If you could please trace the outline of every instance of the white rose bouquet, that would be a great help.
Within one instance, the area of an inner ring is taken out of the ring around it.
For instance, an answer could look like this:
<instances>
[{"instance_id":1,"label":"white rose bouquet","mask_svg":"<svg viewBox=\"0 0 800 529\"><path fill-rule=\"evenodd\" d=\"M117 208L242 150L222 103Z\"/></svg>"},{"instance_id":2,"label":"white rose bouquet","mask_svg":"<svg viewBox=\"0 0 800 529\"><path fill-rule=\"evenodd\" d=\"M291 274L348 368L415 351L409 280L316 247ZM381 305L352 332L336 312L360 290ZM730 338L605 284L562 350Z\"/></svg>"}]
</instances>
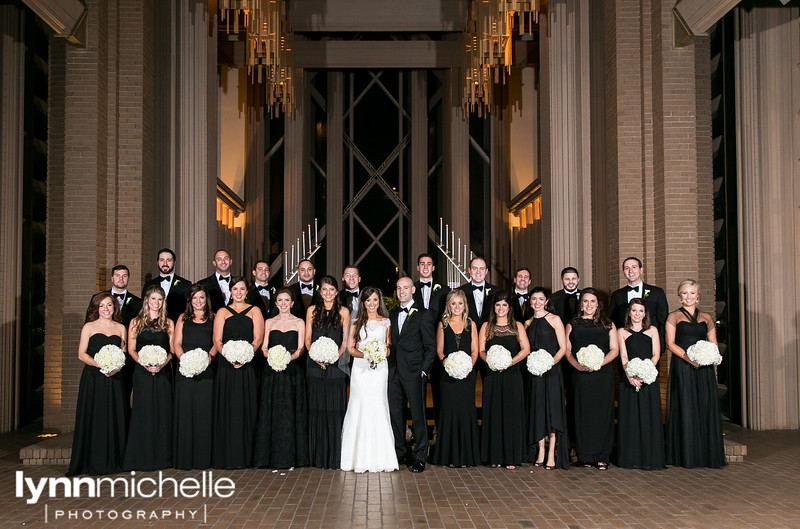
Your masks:
<instances>
[{"instance_id":1,"label":"white rose bouquet","mask_svg":"<svg viewBox=\"0 0 800 529\"><path fill-rule=\"evenodd\" d=\"M112 344L109 344L104 346L95 354L94 359L100 369L100 372L105 375L121 369L125 364L126 359L125 354L120 347Z\"/></svg>"},{"instance_id":2,"label":"white rose bouquet","mask_svg":"<svg viewBox=\"0 0 800 529\"><path fill-rule=\"evenodd\" d=\"M628 377L641 379L644 384L651 384L658 378L658 371L654 364L649 360L638 358L634 358L629 360L625 368L625 372ZM635 388L638 393L640 388Z\"/></svg>"},{"instance_id":3,"label":"white rose bouquet","mask_svg":"<svg viewBox=\"0 0 800 529\"><path fill-rule=\"evenodd\" d=\"M446 372L453 378L460 380L465 379L472 370L472 358L465 352L460 350L451 353L444 359L443 366Z\"/></svg>"},{"instance_id":4,"label":"white rose bouquet","mask_svg":"<svg viewBox=\"0 0 800 529\"><path fill-rule=\"evenodd\" d=\"M291 353L282 345L276 345L268 349L268 354L267 358L269 366L275 371L282 371L286 369L291 360Z\"/></svg>"},{"instance_id":5,"label":"white rose bouquet","mask_svg":"<svg viewBox=\"0 0 800 529\"><path fill-rule=\"evenodd\" d=\"M499 344L495 344L490 347L486 354L486 361L489 368L494 371L501 371L508 368L512 362L512 356L509 350Z\"/></svg>"},{"instance_id":6,"label":"white rose bouquet","mask_svg":"<svg viewBox=\"0 0 800 529\"><path fill-rule=\"evenodd\" d=\"M722 362L722 357L716 344L705 340L701 340L691 346L686 350L687 356L694 362L701 366L718 365Z\"/></svg>"},{"instance_id":7,"label":"white rose bouquet","mask_svg":"<svg viewBox=\"0 0 800 529\"><path fill-rule=\"evenodd\" d=\"M371 340L367 342L360 344L359 350L363 353L365 359L368 360L371 369L376 369L378 364L386 360L386 355L387 351L385 342L378 340Z\"/></svg>"},{"instance_id":8,"label":"white rose bouquet","mask_svg":"<svg viewBox=\"0 0 800 529\"><path fill-rule=\"evenodd\" d=\"M582 365L594 371L600 370L605 355L600 348L593 344L591 344L581 348L577 353L576 356L577 361Z\"/></svg>"},{"instance_id":9,"label":"white rose bouquet","mask_svg":"<svg viewBox=\"0 0 800 529\"><path fill-rule=\"evenodd\" d=\"M139 358L139 362L144 368L159 366L165 363L168 355L165 349L160 346L154 345L146 345L138 352ZM152 373L154 377L156 373Z\"/></svg>"},{"instance_id":10,"label":"white rose bouquet","mask_svg":"<svg viewBox=\"0 0 800 529\"><path fill-rule=\"evenodd\" d=\"M221 353L230 363L243 365L249 362L253 359L254 355L252 344L244 340L232 340L224 343Z\"/></svg>"},{"instance_id":11,"label":"white rose bouquet","mask_svg":"<svg viewBox=\"0 0 800 529\"><path fill-rule=\"evenodd\" d=\"M190 378L204 372L209 367L209 357L207 352L199 348L195 348L182 354L179 363L179 371L181 375Z\"/></svg>"},{"instance_id":12,"label":"white rose bouquet","mask_svg":"<svg viewBox=\"0 0 800 529\"><path fill-rule=\"evenodd\" d=\"M339 348L333 339L323 336L314 341L309 349L309 356L312 360L321 364L323 370L327 368L327 364L333 364L337 362L339 358Z\"/></svg>"},{"instance_id":13,"label":"white rose bouquet","mask_svg":"<svg viewBox=\"0 0 800 529\"><path fill-rule=\"evenodd\" d=\"M530 373L536 376L541 376L552 368L554 364L553 358L550 353L542 349L532 352L527 359L527 368Z\"/></svg>"}]
</instances>

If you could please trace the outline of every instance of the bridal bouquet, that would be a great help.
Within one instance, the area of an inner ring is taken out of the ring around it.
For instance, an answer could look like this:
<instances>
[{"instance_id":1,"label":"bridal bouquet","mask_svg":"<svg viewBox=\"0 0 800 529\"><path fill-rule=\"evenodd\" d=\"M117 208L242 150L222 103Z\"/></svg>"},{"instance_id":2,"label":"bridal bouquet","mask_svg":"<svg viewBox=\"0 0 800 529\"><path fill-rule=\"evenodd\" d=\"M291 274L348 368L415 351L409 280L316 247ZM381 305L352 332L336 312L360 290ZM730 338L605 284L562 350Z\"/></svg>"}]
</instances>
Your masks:
<instances>
[{"instance_id":1,"label":"bridal bouquet","mask_svg":"<svg viewBox=\"0 0 800 529\"><path fill-rule=\"evenodd\" d=\"M95 355L94 359L100 369L101 374L109 374L122 368L125 364L126 358L124 353L121 348L112 344L103 346Z\"/></svg>"},{"instance_id":2,"label":"bridal bouquet","mask_svg":"<svg viewBox=\"0 0 800 529\"><path fill-rule=\"evenodd\" d=\"M138 352L139 356L139 362L144 368L159 366L165 363L168 355L165 349L160 346L154 345L146 345ZM154 377L155 373L153 373Z\"/></svg>"},{"instance_id":3,"label":"bridal bouquet","mask_svg":"<svg viewBox=\"0 0 800 529\"><path fill-rule=\"evenodd\" d=\"M333 364L337 362L339 358L339 348L331 338L323 336L314 341L309 349L309 356L312 360L321 364L323 370L327 368L327 364Z\"/></svg>"},{"instance_id":4,"label":"bridal bouquet","mask_svg":"<svg viewBox=\"0 0 800 529\"><path fill-rule=\"evenodd\" d=\"M527 368L530 373L536 376L541 376L552 368L554 364L553 357L546 350L540 349L533 352L527 357Z\"/></svg>"},{"instance_id":5,"label":"bridal bouquet","mask_svg":"<svg viewBox=\"0 0 800 529\"><path fill-rule=\"evenodd\" d=\"M658 371L654 364L649 360L638 358L634 358L629 360L629 361L625 367L625 372L628 377L641 379L644 384L651 384L658 378ZM639 392L639 388L637 388L635 392Z\"/></svg>"},{"instance_id":6,"label":"bridal bouquet","mask_svg":"<svg viewBox=\"0 0 800 529\"><path fill-rule=\"evenodd\" d=\"M463 351L456 351L449 354L444 360L443 365L446 372L453 378L460 380L465 379L471 371L473 366L471 357Z\"/></svg>"},{"instance_id":7,"label":"bridal bouquet","mask_svg":"<svg viewBox=\"0 0 800 529\"><path fill-rule=\"evenodd\" d=\"M269 366L275 371L282 371L286 369L291 360L291 353L282 345L276 345L268 349L268 354L267 358Z\"/></svg>"},{"instance_id":8,"label":"bridal bouquet","mask_svg":"<svg viewBox=\"0 0 800 529\"><path fill-rule=\"evenodd\" d=\"M179 371L181 375L189 378L202 373L206 370L209 365L209 357L207 352L200 348L196 348L183 353L179 362Z\"/></svg>"},{"instance_id":9,"label":"bridal bouquet","mask_svg":"<svg viewBox=\"0 0 800 529\"><path fill-rule=\"evenodd\" d=\"M360 345L360 350L363 354L365 359L368 360L371 369L376 369L378 364L386 359L386 353L387 351L385 342L378 340L372 340Z\"/></svg>"},{"instance_id":10,"label":"bridal bouquet","mask_svg":"<svg viewBox=\"0 0 800 529\"><path fill-rule=\"evenodd\" d=\"M701 340L691 346L686 350L687 356L694 362L701 366L718 365L722 362L722 357L719 352L718 346L711 342L705 340Z\"/></svg>"},{"instance_id":11,"label":"bridal bouquet","mask_svg":"<svg viewBox=\"0 0 800 529\"><path fill-rule=\"evenodd\" d=\"M224 344L221 352L222 356L232 364L238 364L243 365L251 361L255 355L251 343L244 340L231 340Z\"/></svg>"},{"instance_id":12,"label":"bridal bouquet","mask_svg":"<svg viewBox=\"0 0 800 529\"><path fill-rule=\"evenodd\" d=\"M509 367L512 362L512 356L509 350L499 344L495 344L490 347L486 354L486 361L489 368L494 371L501 371Z\"/></svg>"},{"instance_id":13,"label":"bridal bouquet","mask_svg":"<svg viewBox=\"0 0 800 529\"><path fill-rule=\"evenodd\" d=\"M593 344L590 344L578 350L576 357L577 361L582 365L594 371L598 371L602 367L602 363L605 355L600 348Z\"/></svg>"}]
</instances>

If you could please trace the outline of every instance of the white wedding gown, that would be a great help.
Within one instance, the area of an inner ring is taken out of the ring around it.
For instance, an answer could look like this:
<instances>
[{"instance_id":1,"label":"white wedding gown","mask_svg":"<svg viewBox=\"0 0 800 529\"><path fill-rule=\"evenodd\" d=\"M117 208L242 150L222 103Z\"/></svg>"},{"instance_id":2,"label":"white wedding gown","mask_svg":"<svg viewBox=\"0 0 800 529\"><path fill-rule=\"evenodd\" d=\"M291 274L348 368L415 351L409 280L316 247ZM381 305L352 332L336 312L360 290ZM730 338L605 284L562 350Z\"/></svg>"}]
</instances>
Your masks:
<instances>
[{"instance_id":1,"label":"white wedding gown","mask_svg":"<svg viewBox=\"0 0 800 529\"><path fill-rule=\"evenodd\" d=\"M354 358L351 374L350 396L343 426L342 435L341 470L352 470L358 473L367 472L393 471L398 469L398 463L394 448L394 438L391 426L387 395L388 373L387 361L380 362L375 369L371 369L368 361L362 358ZM384 342L391 322L387 319L382 321L368 320L360 335L360 341L378 340Z\"/></svg>"}]
</instances>

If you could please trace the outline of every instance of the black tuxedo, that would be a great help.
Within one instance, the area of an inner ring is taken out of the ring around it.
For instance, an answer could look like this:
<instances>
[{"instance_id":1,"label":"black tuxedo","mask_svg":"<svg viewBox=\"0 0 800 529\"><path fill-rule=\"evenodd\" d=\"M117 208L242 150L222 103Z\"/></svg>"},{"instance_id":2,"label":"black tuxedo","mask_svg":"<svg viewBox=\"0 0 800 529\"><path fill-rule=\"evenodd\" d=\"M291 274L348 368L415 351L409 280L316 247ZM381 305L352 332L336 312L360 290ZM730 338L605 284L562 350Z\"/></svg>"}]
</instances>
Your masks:
<instances>
[{"instance_id":1,"label":"black tuxedo","mask_svg":"<svg viewBox=\"0 0 800 529\"><path fill-rule=\"evenodd\" d=\"M523 305L520 305L518 293L513 289L511 292L511 301L513 308L515 320L524 324L529 319L533 317L534 311L530 303L530 293L527 294Z\"/></svg>"},{"instance_id":2,"label":"black tuxedo","mask_svg":"<svg viewBox=\"0 0 800 529\"><path fill-rule=\"evenodd\" d=\"M431 372L435 355L435 338L432 312L413 303L403 325L402 332L398 328L399 307L390 312L391 332L391 352L388 358L389 376L388 389L391 421L395 439L395 448L399 463L406 460L405 434L406 424L404 413L407 400L411 412L413 433L417 443L412 454L415 462L426 464L428 443L426 412L427 375Z\"/></svg>"},{"instance_id":3,"label":"black tuxedo","mask_svg":"<svg viewBox=\"0 0 800 529\"><path fill-rule=\"evenodd\" d=\"M173 275L170 290L166 298L166 308L168 316L173 322L177 322L181 314L185 311L192 282L177 275ZM142 293L142 298L144 298L144 294L149 287L153 285L161 286L161 276L156 276L144 285Z\"/></svg>"},{"instance_id":4,"label":"black tuxedo","mask_svg":"<svg viewBox=\"0 0 800 529\"><path fill-rule=\"evenodd\" d=\"M339 300L341 305L349 310L352 315L358 307L358 296L354 296L349 292L344 289L339 292ZM350 304L353 298L357 299L356 300L355 308ZM359 287L359 297L361 291Z\"/></svg>"},{"instance_id":5,"label":"black tuxedo","mask_svg":"<svg viewBox=\"0 0 800 529\"><path fill-rule=\"evenodd\" d=\"M666 320L669 313L668 303L664 292L660 287L642 283L639 294L643 299L649 314L651 325L655 326L658 330L661 343L661 349L663 353L665 348L664 333ZM609 307L609 316L613 323L619 328L623 327L628 304L628 288L624 287L613 292L611 296Z\"/></svg>"},{"instance_id":6,"label":"black tuxedo","mask_svg":"<svg viewBox=\"0 0 800 529\"><path fill-rule=\"evenodd\" d=\"M138 315L142 307L142 299L136 296L132 292L127 291L126 296L120 309L121 322L125 327L127 329L132 319ZM109 293L113 295L112 291L110 289L97 293ZM117 297L114 297L114 301L118 303ZM87 309L87 316L88 314L88 307Z\"/></svg>"},{"instance_id":7,"label":"black tuxedo","mask_svg":"<svg viewBox=\"0 0 800 529\"><path fill-rule=\"evenodd\" d=\"M198 284L204 285L207 289L209 301L210 301L212 309L215 313L226 305L225 300L225 296L219 285L216 272L210 276L198 281Z\"/></svg>"},{"instance_id":8,"label":"black tuxedo","mask_svg":"<svg viewBox=\"0 0 800 529\"><path fill-rule=\"evenodd\" d=\"M473 287L471 283L464 284L459 287L465 294L467 301L469 318L476 324L478 333L484 323L488 322L492 309L492 296L499 290L496 286L486 282L484 285L484 300L482 314L478 316L473 293Z\"/></svg>"},{"instance_id":9,"label":"black tuxedo","mask_svg":"<svg viewBox=\"0 0 800 529\"><path fill-rule=\"evenodd\" d=\"M443 314L445 307L445 302L447 295L451 290L446 284L442 284L432 281L432 290L430 296L428 310L433 312L434 326ZM414 283L416 289L413 295L414 303L416 307L424 307L424 301L421 283L419 280Z\"/></svg>"},{"instance_id":10,"label":"black tuxedo","mask_svg":"<svg viewBox=\"0 0 800 529\"><path fill-rule=\"evenodd\" d=\"M547 304L546 309L550 312L559 316L565 326L575 317L579 316L580 310L579 298L580 292L579 289L576 294L570 295L565 292L566 291L562 289L553 293L550 297Z\"/></svg>"},{"instance_id":11,"label":"black tuxedo","mask_svg":"<svg viewBox=\"0 0 800 529\"><path fill-rule=\"evenodd\" d=\"M314 293L311 300L310 305L306 306L303 301L301 288L299 280L288 287L292 293L294 301L294 305L292 306L291 313L305 321L308 306L314 305L318 299L319 293L319 286L314 280L313 285Z\"/></svg>"},{"instance_id":12,"label":"black tuxedo","mask_svg":"<svg viewBox=\"0 0 800 529\"><path fill-rule=\"evenodd\" d=\"M257 285L253 284L248 290L245 300L246 303L253 305L259 308L265 320L269 317L274 316L273 311L277 312L274 304L274 300L276 291L274 287L268 287L270 294L270 298L267 299L261 295Z\"/></svg>"}]
</instances>

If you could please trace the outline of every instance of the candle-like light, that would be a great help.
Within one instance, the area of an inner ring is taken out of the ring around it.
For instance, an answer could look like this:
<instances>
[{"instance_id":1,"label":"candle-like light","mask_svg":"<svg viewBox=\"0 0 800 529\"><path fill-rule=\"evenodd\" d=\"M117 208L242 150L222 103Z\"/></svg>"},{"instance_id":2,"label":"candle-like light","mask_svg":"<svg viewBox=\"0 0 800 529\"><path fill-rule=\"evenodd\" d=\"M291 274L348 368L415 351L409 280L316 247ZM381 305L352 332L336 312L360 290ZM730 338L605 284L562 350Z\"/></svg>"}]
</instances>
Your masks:
<instances>
[{"instance_id":1,"label":"candle-like light","mask_svg":"<svg viewBox=\"0 0 800 529\"><path fill-rule=\"evenodd\" d=\"M316 218L314 219L315 227L315 246L317 246L319 245L318 236L318 219Z\"/></svg>"},{"instance_id":2,"label":"candle-like light","mask_svg":"<svg viewBox=\"0 0 800 529\"><path fill-rule=\"evenodd\" d=\"M302 254L305 258L306 253L306 249L305 244L306 240L305 235L305 231L303 231L301 232L302 244Z\"/></svg>"},{"instance_id":3,"label":"candle-like light","mask_svg":"<svg viewBox=\"0 0 800 529\"><path fill-rule=\"evenodd\" d=\"M439 240L441 241L443 237L443 221L442 217L440 217L439 234Z\"/></svg>"},{"instance_id":4,"label":"candle-like light","mask_svg":"<svg viewBox=\"0 0 800 529\"><path fill-rule=\"evenodd\" d=\"M284 250L284 283L285 285L287 278L288 280L288 252Z\"/></svg>"},{"instance_id":5,"label":"candle-like light","mask_svg":"<svg viewBox=\"0 0 800 529\"><path fill-rule=\"evenodd\" d=\"M459 236L458 241L457 251L455 253L456 259L459 260L460 260L461 250L461 239Z\"/></svg>"},{"instance_id":6,"label":"candle-like light","mask_svg":"<svg viewBox=\"0 0 800 529\"><path fill-rule=\"evenodd\" d=\"M300 249L300 238L297 238L296 241L298 251L297 252L297 262L295 263L299 268L299 264L301 260Z\"/></svg>"},{"instance_id":7,"label":"candle-like light","mask_svg":"<svg viewBox=\"0 0 800 529\"><path fill-rule=\"evenodd\" d=\"M444 241L445 245L445 250L449 249L447 247L449 239L449 226L447 223L445 226L445 237Z\"/></svg>"},{"instance_id":8,"label":"candle-like light","mask_svg":"<svg viewBox=\"0 0 800 529\"><path fill-rule=\"evenodd\" d=\"M292 263L292 267L294 267L295 260L294 253L294 245L292 245L291 248L291 258L290 262Z\"/></svg>"},{"instance_id":9,"label":"candle-like light","mask_svg":"<svg viewBox=\"0 0 800 529\"><path fill-rule=\"evenodd\" d=\"M311 252L312 248L312 243L311 234L310 227L311 229L310 223L308 226L307 224L308 232L308 244L309 252Z\"/></svg>"}]
</instances>

